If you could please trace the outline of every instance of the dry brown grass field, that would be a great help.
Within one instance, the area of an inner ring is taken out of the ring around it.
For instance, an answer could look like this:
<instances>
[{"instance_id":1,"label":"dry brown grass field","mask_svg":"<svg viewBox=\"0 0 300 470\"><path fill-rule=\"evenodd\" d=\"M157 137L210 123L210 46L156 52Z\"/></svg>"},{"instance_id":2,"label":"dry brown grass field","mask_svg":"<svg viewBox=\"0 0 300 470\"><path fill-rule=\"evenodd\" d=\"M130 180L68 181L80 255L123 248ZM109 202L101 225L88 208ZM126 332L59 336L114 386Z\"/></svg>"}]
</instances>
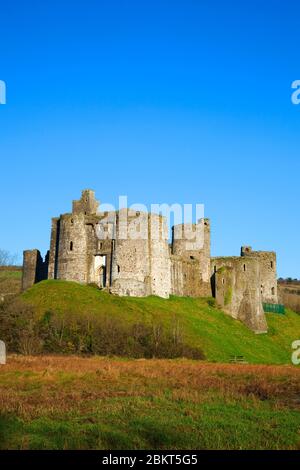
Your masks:
<instances>
[{"instance_id":1,"label":"dry brown grass field","mask_svg":"<svg viewBox=\"0 0 300 470\"><path fill-rule=\"evenodd\" d=\"M175 298L165 301L156 298L140 299L122 299L111 297L90 287L68 283L47 281L37 285L22 296L35 306L40 314L57 309L66 319L74 311L86 318L88 313L103 314L122 319L149 322L158 317L166 326L176 313L181 320L185 338L193 345L199 345L204 350L207 361L180 359L131 359L93 356L53 355L22 356L10 354L6 365L0 367L0 449L272 449L300 449L300 367L290 365L292 349L291 342L299 337L299 315L287 310L284 316L268 314L269 335L255 335L238 322L234 321L204 299L184 299ZM15 295L20 291L21 270L5 268L0 271L0 296ZM236 354L243 355L248 364L229 364L230 357ZM24 319L21 314L20 331L24 331Z\"/></svg>"},{"instance_id":2,"label":"dry brown grass field","mask_svg":"<svg viewBox=\"0 0 300 470\"><path fill-rule=\"evenodd\" d=\"M245 365L216 364L185 360L130 360L93 357L53 356L9 356L7 365L0 368L0 428L2 449L178 449L300 449L300 369L292 366Z\"/></svg>"}]
</instances>

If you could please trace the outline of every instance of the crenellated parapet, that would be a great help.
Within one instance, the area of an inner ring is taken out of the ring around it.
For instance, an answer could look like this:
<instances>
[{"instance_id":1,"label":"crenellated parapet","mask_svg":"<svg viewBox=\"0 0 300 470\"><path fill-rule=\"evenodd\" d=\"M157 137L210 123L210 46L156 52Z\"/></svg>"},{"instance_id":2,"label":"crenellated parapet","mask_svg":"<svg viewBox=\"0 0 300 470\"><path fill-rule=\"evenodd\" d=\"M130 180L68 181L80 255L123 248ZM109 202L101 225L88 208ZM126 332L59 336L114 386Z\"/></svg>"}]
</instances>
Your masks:
<instances>
[{"instance_id":1,"label":"crenellated parapet","mask_svg":"<svg viewBox=\"0 0 300 470\"><path fill-rule=\"evenodd\" d=\"M225 312L244 323L255 332L264 332L267 328L262 303L277 303L277 287L276 252L255 251L249 246L243 246L239 257L211 257L211 233L210 220L204 217L194 224L183 224L175 225L172 230L172 240L169 245L167 219L163 215L124 208L117 211L101 212L93 190L82 190L81 199L73 201L72 212L61 215L52 219L49 255L43 260L38 250L28 250L24 252L23 275L23 290L44 279L60 279L87 284L92 283L116 295L141 297L151 295L167 298L171 295L196 297L213 296Z\"/></svg>"}]
</instances>

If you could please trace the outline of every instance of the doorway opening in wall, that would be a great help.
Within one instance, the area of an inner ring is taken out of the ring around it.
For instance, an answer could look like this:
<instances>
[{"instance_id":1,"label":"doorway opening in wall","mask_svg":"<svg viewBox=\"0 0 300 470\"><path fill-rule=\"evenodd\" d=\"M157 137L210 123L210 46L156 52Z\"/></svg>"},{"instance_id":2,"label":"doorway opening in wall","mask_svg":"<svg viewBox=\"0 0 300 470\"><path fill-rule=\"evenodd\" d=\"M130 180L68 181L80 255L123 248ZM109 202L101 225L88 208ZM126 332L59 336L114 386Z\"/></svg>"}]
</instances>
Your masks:
<instances>
[{"instance_id":1,"label":"doorway opening in wall","mask_svg":"<svg viewBox=\"0 0 300 470\"><path fill-rule=\"evenodd\" d=\"M95 255L94 266L95 279L95 283L100 287L98 288L102 288L106 287L107 275L107 264L106 260L107 256L105 255Z\"/></svg>"}]
</instances>

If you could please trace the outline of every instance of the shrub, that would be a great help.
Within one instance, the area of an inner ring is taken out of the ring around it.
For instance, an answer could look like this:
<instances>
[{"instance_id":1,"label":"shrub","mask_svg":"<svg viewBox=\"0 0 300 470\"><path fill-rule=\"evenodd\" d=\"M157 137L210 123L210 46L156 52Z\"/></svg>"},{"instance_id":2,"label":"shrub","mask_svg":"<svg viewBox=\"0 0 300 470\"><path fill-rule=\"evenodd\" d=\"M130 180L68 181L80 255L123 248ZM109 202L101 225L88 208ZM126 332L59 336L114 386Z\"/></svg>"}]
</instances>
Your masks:
<instances>
[{"instance_id":1,"label":"shrub","mask_svg":"<svg viewBox=\"0 0 300 470\"><path fill-rule=\"evenodd\" d=\"M79 315L72 312L62 314L48 310L39 321L35 316L34 311L30 306L19 299L14 299L14 301L3 305L0 310L0 333L10 351L14 351L24 354L35 354L41 352L67 354L73 353L80 354L91 354L115 356L123 356L137 358L170 358L185 357L195 359L204 359L204 355L200 348L192 348L184 343L183 336L178 320L175 318L168 329L158 322L148 325L142 323L130 324L117 318L109 317L100 317L87 313Z\"/></svg>"},{"instance_id":2,"label":"shrub","mask_svg":"<svg viewBox=\"0 0 300 470\"><path fill-rule=\"evenodd\" d=\"M209 298L207 302L209 306L215 308L216 306L216 299L214 298Z\"/></svg>"},{"instance_id":3,"label":"shrub","mask_svg":"<svg viewBox=\"0 0 300 470\"><path fill-rule=\"evenodd\" d=\"M42 348L42 342L39 336L39 328L36 320L34 311L32 307L16 297L10 301L5 301L0 307L0 333L1 337L5 342L8 350L14 351L22 354L29 355L39 353Z\"/></svg>"}]
</instances>

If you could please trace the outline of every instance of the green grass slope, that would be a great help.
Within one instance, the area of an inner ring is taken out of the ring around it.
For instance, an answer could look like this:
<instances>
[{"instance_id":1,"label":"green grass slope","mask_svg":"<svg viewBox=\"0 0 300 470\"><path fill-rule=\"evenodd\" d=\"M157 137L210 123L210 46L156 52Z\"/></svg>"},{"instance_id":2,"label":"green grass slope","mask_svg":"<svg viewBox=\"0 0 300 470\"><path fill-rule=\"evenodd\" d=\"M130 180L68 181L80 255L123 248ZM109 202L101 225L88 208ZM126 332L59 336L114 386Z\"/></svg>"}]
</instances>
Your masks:
<instances>
[{"instance_id":1,"label":"green grass slope","mask_svg":"<svg viewBox=\"0 0 300 470\"><path fill-rule=\"evenodd\" d=\"M156 297L138 298L113 296L89 286L85 286L72 282L48 280L37 284L23 294L22 298L35 307L39 316L50 310L66 315L70 312L79 314L86 312L97 316L121 318L131 323L160 323L166 326L171 325L174 319L178 320L186 342L193 346L199 346L204 352L208 361L228 362L231 355L243 355L249 363L282 364L290 364L292 351L291 344L295 339L300 339L300 315L288 310L284 316L273 314L267 314L269 330L268 334L256 335L238 321L234 320L220 310L210 305L209 299L180 297L172 297L168 299L163 299Z\"/></svg>"},{"instance_id":2,"label":"green grass slope","mask_svg":"<svg viewBox=\"0 0 300 470\"><path fill-rule=\"evenodd\" d=\"M22 269L18 267L12 266L0 266L0 296L3 297L18 293L21 289Z\"/></svg>"}]
</instances>

